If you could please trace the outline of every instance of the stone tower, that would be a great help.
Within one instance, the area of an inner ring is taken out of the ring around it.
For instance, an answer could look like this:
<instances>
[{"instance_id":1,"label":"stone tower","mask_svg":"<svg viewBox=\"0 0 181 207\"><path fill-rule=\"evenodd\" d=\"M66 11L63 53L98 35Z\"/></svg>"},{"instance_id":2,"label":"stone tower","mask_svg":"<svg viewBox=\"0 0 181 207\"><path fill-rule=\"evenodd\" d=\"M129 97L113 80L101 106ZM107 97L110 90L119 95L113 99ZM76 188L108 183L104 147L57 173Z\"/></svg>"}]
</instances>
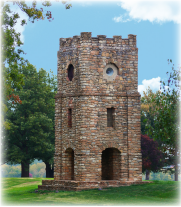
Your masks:
<instances>
[{"instance_id":1,"label":"stone tower","mask_svg":"<svg viewBox=\"0 0 181 207\"><path fill-rule=\"evenodd\" d=\"M58 92L55 98L56 103L55 108L55 142L54 171L54 180L44 180L38 189L52 189L77 190L102 187L129 185L135 183L142 183L142 165L140 119L140 95L138 92L138 49L136 46L136 35L128 35L128 39L124 39L120 36L116 36L107 39L105 35L99 35L96 37L91 37L91 32L82 32L80 36L75 36L72 38L60 38L60 47L58 53L58 66L57 70L58 84Z\"/></svg>"}]
</instances>

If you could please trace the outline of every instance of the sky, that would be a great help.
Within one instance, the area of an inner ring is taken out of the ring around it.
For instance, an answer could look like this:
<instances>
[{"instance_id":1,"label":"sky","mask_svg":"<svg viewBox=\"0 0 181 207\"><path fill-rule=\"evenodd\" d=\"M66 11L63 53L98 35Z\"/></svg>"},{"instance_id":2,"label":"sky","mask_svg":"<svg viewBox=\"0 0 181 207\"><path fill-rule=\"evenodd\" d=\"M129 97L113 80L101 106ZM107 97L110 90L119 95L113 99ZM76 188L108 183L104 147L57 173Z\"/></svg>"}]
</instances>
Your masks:
<instances>
[{"instance_id":1,"label":"sky","mask_svg":"<svg viewBox=\"0 0 181 207\"><path fill-rule=\"evenodd\" d=\"M181 19L181 4L177 1L128 1L72 1L69 2L73 5L69 10L66 10L64 5L60 2L52 2L52 6L44 9L51 11L54 20L50 22L47 20L41 20L34 23L28 22L27 25L22 27L19 22L15 27L21 34L21 39L24 43L22 48L26 53L25 58L38 69L42 68L48 71L52 70L55 76L57 73L57 52L59 49L59 38L66 38L78 35L82 32L92 32L92 37L97 37L97 35L105 35L109 38L111 38L115 35L120 35L124 38L127 38L129 34L137 35L138 59L138 90L142 95L148 86L154 91L159 90L160 84L160 80L167 80L168 77L166 72L171 70L172 65L166 61L171 58L176 68L180 66L179 46L180 42L179 34ZM18 11L21 17L28 20L27 16L20 11L17 7L12 7L14 11ZM41 6L41 0L37 3Z\"/></svg>"}]
</instances>

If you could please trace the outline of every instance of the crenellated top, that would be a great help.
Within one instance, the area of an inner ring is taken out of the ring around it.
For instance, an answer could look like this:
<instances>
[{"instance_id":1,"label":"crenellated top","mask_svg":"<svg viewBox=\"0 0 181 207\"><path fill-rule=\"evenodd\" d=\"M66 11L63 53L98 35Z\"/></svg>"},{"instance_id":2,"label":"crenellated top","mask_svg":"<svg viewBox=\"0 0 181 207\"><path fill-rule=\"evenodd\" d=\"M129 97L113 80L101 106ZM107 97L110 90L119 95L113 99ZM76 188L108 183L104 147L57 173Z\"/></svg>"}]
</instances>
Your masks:
<instances>
[{"instance_id":1,"label":"crenellated top","mask_svg":"<svg viewBox=\"0 0 181 207\"><path fill-rule=\"evenodd\" d=\"M92 37L92 33L90 32L81 32L81 35L79 36L73 36L73 38L60 38L60 48L65 47L69 47L77 45L81 43L86 42L106 44L114 43L115 44L119 44L121 46L125 45L126 46L132 47L136 47L136 35L130 34L129 33L128 38L122 39L122 36L113 36L113 38L106 38L106 35L97 35L97 37Z\"/></svg>"},{"instance_id":2,"label":"crenellated top","mask_svg":"<svg viewBox=\"0 0 181 207\"><path fill-rule=\"evenodd\" d=\"M71 38L60 38L60 47L58 53L57 52L58 58L58 71L57 75L58 79L58 91L62 93L64 97L65 96L77 94L103 94L114 95L119 94L124 92L128 94L137 92L138 73L138 49L136 46L136 35L129 34L127 39L120 36L113 36L113 38L106 38L106 35L97 35L97 37L92 37L90 32L83 32L78 36L74 36Z\"/></svg>"}]
</instances>

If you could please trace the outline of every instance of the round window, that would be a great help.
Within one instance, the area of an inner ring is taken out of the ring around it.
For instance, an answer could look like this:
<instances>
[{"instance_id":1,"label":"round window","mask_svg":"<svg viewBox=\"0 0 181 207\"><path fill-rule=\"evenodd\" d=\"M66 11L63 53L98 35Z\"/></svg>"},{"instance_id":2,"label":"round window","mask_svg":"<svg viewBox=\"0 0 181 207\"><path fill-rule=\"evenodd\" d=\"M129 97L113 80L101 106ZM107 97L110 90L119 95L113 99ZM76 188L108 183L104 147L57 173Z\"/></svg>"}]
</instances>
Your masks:
<instances>
[{"instance_id":1,"label":"round window","mask_svg":"<svg viewBox=\"0 0 181 207\"><path fill-rule=\"evenodd\" d=\"M118 69L114 64L108 63L110 64L107 64L103 70L103 79L105 79L109 81L111 81L115 80L115 79L118 74Z\"/></svg>"},{"instance_id":2,"label":"round window","mask_svg":"<svg viewBox=\"0 0 181 207\"><path fill-rule=\"evenodd\" d=\"M108 68L106 71L106 74L109 76L113 75L114 72L112 68Z\"/></svg>"}]
</instances>

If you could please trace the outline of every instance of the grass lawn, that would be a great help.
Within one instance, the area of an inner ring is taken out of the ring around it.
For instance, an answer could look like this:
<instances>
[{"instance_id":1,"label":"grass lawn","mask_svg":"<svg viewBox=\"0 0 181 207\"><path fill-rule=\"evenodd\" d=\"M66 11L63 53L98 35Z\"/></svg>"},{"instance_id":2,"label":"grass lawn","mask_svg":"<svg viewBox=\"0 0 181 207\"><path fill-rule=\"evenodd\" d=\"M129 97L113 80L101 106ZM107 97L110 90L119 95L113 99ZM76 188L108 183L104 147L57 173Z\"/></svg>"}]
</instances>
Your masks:
<instances>
[{"instance_id":1,"label":"grass lawn","mask_svg":"<svg viewBox=\"0 0 181 207\"><path fill-rule=\"evenodd\" d=\"M79 191L80 192L66 191L60 191L57 193L54 191L50 192L46 191L41 191L35 192L37 189L39 184L41 184L41 180L46 178L1 178L1 185L2 186L1 193L1 199L3 205L63 205L151 205L164 205L162 206L171 205L179 205L180 201L179 191L180 187L180 182L168 181L155 181L149 184L139 185L126 186L114 188L110 188L99 190L98 189Z\"/></svg>"}]
</instances>

